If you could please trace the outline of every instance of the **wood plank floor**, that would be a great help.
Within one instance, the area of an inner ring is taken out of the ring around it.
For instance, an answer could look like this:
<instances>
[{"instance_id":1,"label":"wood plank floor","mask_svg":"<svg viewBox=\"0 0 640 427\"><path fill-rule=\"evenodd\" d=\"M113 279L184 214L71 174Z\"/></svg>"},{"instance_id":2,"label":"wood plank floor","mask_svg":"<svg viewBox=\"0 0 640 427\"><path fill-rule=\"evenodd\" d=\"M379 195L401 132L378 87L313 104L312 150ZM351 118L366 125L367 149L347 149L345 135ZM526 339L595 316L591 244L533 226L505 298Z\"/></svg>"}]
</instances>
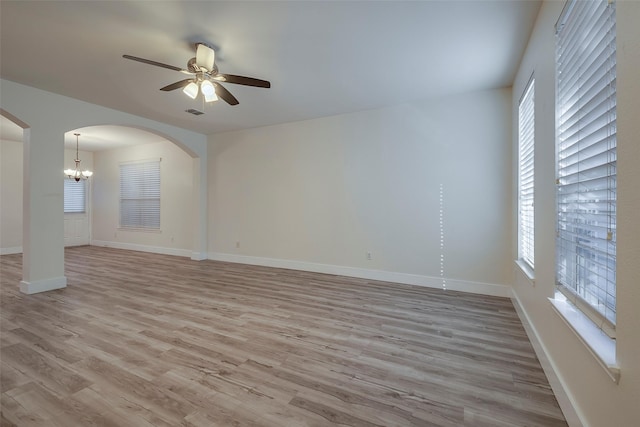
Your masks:
<instances>
[{"instance_id":1,"label":"wood plank floor","mask_svg":"<svg viewBox=\"0 0 640 427\"><path fill-rule=\"evenodd\" d=\"M67 248L66 254L67 289L28 296L17 291L21 275L21 255L0 256L1 279L0 308L1 426L8 426L356 426L567 426L558 404L509 299L288 270L208 261L195 262L184 258L95 247Z\"/></svg>"}]
</instances>

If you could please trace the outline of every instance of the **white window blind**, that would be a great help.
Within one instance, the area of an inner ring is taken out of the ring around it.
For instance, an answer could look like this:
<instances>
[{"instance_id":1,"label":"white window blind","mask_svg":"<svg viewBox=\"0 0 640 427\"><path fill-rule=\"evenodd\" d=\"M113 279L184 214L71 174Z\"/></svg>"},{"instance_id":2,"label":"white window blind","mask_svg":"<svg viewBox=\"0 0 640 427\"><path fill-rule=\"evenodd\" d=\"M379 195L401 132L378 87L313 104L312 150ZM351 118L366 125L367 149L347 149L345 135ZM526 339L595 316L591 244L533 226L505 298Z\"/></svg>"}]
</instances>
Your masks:
<instances>
[{"instance_id":1,"label":"white window blind","mask_svg":"<svg viewBox=\"0 0 640 427\"><path fill-rule=\"evenodd\" d=\"M586 307L585 314L593 310L615 325L616 313L616 40L615 3L606 1L574 1L567 3L557 26L557 225L557 282L563 292L576 297L578 307Z\"/></svg>"},{"instance_id":2,"label":"white window blind","mask_svg":"<svg viewBox=\"0 0 640 427\"><path fill-rule=\"evenodd\" d=\"M132 163L120 163L120 227L124 228L147 229L160 229L160 160Z\"/></svg>"},{"instance_id":3,"label":"white window blind","mask_svg":"<svg viewBox=\"0 0 640 427\"><path fill-rule=\"evenodd\" d=\"M519 228L519 258L525 262L532 268L534 267L534 155L535 123L534 104L535 80L531 79L519 103L519 120L518 124L519 138L519 165L518 178Z\"/></svg>"},{"instance_id":4,"label":"white window blind","mask_svg":"<svg viewBox=\"0 0 640 427\"><path fill-rule=\"evenodd\" d=\"M74 179L64 178L64 213L84 213L86 208L86 180L76 181Z\"/></svg>"}]
</instances>

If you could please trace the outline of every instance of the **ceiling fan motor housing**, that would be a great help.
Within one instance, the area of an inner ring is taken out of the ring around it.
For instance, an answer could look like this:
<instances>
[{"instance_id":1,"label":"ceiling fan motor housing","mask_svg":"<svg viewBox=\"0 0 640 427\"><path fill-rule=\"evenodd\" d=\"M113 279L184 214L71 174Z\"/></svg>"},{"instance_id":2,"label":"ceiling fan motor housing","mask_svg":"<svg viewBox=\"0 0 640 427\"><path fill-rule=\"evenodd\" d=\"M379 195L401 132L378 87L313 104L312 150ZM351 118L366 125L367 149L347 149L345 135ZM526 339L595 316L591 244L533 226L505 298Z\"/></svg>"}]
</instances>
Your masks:
<instances>
[{"instance_id":1,"label":"ceiling fan motor housing","mask_svg":"<svg viewBox=\"0 0 640 427\"><path fill-rule=\"evenodd\" d=\"M202 43L198 43L196 51L196 65L201 68L204 68L206 72L212 72L214 67L215 61L215 51L210 47Z\"/></svg>"},{"instance_id":2,"label":"ceiling fan motor housing","mask_svg":"<svg viewBox=\"0 0 640 427\"><path fill-rule=\"evenodd\" d=\"M194 57L187 62L187 70L192 73L196 74L200 72L203 72L212 76L217 74L218 73L218 69L217 65L213 64L213 66L211 70L206 69L202 67L197 64L197 59Z\"/></svg>"}]
</instances>

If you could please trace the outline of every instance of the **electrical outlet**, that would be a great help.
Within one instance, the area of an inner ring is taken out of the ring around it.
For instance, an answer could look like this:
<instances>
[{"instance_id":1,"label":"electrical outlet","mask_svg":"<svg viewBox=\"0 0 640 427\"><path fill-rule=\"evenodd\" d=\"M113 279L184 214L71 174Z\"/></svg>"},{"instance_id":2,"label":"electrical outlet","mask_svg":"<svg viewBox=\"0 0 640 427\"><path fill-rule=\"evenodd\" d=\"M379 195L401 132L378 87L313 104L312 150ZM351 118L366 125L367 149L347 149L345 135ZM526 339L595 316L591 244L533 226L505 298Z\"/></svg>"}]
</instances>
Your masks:
<instances>
[{"instance_id":1,"label":"electrical outlet","mask_svg":"<svg viewBox=\"0 0 640 427\"><path fill-rule=\"evenodd\" d=\"M240 242L238 241L236 241L236 248L240 248Z\"/></svg>"},{"instance_id":2,"label":"electrical outlet","mask_svg":"<svg viewBox=\"0 0 640 427\"><path fill-rule=\"evenodd\" d=\"M366 255L367 260L372 260L372 254L371 252L367 252Z\"/></svg>"}]
</instances>

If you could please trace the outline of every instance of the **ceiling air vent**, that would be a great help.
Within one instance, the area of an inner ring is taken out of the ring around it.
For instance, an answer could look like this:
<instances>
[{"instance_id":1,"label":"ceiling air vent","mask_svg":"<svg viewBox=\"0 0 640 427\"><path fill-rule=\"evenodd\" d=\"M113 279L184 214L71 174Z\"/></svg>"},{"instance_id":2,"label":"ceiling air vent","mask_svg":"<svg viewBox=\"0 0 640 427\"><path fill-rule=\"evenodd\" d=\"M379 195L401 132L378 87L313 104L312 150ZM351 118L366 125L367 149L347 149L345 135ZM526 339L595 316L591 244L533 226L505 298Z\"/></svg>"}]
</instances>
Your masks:
<instances>
[{"instance_id":1,"label":"ceiling air vent","mask_svg":"<svg viewBox=\"0 0 640 427\"><path fill-rule=\"evenodd\" d=\"M197 116L200 115L204 114L203 112L195 109L187 109L186 112Z\"/></svg>"}]
</instances>

